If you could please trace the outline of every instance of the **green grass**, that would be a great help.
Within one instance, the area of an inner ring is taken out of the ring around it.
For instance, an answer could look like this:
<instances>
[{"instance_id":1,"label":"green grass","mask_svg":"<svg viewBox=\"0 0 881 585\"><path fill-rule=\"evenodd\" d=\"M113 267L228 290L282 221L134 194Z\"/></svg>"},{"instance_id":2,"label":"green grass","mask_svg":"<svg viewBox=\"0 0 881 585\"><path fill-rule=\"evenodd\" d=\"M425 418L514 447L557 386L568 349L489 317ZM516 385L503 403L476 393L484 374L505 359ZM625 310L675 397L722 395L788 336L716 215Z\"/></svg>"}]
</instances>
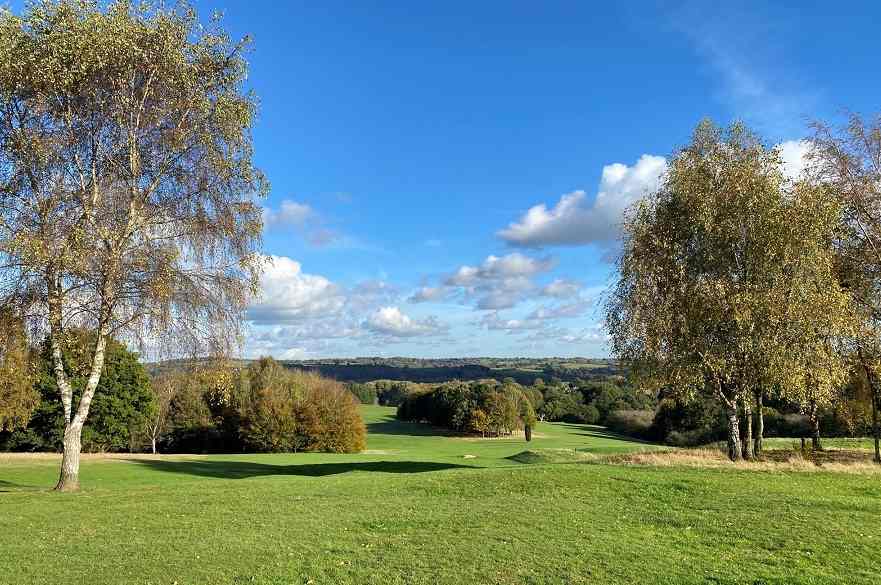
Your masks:
<instances>
[{"instance_id":1,"label":"green grass","mask_svg":"<svg viewBox=\"0 0 881 585\"><path fill-rule=\"evenodd\" d=\"M777 583L881 583L881 482L878 475L766 472L570 463L518 463L515 458L527 450L541 454L577 449L576 453L619 453L651 446L624 440L595 427L542 423L532 444L512 439L476 441L433 435L427 427L394 422L391 409L365 407L370 432L367 453L356 455L323 454L171 457L154 460L86 460L82 466L83 492L71 495L49 492L57 471L57 460L0 460L0 583L303 584L374 584Z\"/></svg>"}]
</instances>

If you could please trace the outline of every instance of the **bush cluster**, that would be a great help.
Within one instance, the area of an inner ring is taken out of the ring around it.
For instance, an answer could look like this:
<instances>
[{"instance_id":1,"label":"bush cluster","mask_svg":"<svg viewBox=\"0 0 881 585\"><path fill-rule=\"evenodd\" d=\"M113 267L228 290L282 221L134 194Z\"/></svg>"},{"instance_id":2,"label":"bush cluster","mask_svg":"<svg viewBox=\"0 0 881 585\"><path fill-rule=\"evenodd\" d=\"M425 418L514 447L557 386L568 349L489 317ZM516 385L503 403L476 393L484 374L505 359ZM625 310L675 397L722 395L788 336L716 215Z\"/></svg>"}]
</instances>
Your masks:
<instances>
[{"instance_id":1,"label":"bush cluster","mask_svg":"<svg viewBox=\"0 0 881 585\"><path fill-rule=\"evenodd\" d=\"M526 429L528 438L536 419L533 398L528 391L513 381L482 380L471 382L450 382L412 393L398 406L397 417L402 420L427 423L459 432L492 436L511 435L515 430Z\"/></svg>"},{"instance_id":2,"label":"bush cluster","mask_svg":"<svg viewBox=\"0 0 881 585\"><path fill-rule=\"evenodd\" d=\"M166 420L157 442L160 449L173 452L295 452L299 451L356 452L365 449L366 431L355 396L341 384L314 373L288 369L271 358L263 358L246 368L204 367L194 372L171 374L174 393L170 400ZM160 381L166 386L168 379Z\"/></svg>"},{"instance_id":3,"label":"bush cluster","mask_svg":"<svg viewBox=\"0 0 881 585\"><path fill-rule=\"evenodd\" d=\"M622 379L616 377L603 380L581 380L575 384L567 383L552 379L549 384L539 383L531 388L541 393L541 402L538 410L540 417L546 420L593 424L606 424L610 413L620 410L638 410L654 408L654 400L624 383Z\"/></svg>"}]
</instances>

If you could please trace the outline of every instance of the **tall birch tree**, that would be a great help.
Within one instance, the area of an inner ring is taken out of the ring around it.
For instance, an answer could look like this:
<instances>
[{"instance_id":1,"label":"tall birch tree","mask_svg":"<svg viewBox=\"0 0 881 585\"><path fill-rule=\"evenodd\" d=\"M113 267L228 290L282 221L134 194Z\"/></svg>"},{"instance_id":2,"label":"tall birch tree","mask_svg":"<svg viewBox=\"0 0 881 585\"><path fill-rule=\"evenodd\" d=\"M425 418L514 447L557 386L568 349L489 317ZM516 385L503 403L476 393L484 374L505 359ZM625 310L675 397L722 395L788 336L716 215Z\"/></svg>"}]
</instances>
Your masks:
<instances>
[{"instance_id":1,"label":"tall birch tree","mask_svg":"<svg viewBox=\"0 0 881 585\"><path fill-rule=\"evenodd\" d=\"M257 283L261 262L258 252L262 227L259 206L253 201L269 188L253 161L251 130L256 110L256 98L243 89L247 68L243 55L248 41L233 42L214 21L203 27L190 8L165 9L162 4L81 0L42 1L29 4L21 16L0 11L0 304L27 318L33 327L48 334L65 425L61 471L56 490L78 489L81 434L101 374L109 335L162 350L184 349L193 353L223 352L235 344L244 308ZM95 333L87 381L76 404L61 352L67 329L82 327Z\"/></svg>"},{"instance_id":2,"label":"tall birch tree","mask_svg":"<svg viewBox=\"0 0 881 585\"><path fill-rule=\"evenodd\" d=\"M881 113L866 117L851 113L844 125L836 126L821 122L815 123L808 153L809 175L816 183L830 187L843 206L842 237L839 243L841 281L852 295L857 313L861 318L862 325L855 339L857 361L866 376L871 398L874 444L874 461L881 464L881 422L878 417L881 406L881 308Z\"/></svg>"}]
</instances>

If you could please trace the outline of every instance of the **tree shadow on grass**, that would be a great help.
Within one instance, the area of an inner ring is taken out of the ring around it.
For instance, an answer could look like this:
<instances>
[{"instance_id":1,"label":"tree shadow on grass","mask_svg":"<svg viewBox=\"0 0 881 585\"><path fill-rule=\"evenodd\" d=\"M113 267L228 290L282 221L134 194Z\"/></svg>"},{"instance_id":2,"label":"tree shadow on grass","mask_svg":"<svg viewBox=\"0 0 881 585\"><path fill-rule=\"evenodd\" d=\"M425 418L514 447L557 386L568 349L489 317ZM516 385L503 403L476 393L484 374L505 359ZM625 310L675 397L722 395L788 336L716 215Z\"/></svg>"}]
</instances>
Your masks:
<instances>
[{"instance_id":1,"label":"tree shadow on grass","mask_svg":"<svg viewBox=\"0 0 881 585\"><path fill-rule=\"evenodd\" d=\"M205 477L233 479L278 475L317 477L360 471L390 473L420 473L452 469L475 469L471 466L431 462L402 461L349 462L291 465L277 465L253 462L213 460L184 460L130 459L131 462L159 471Z\"/></svg>"},{"instance_id":2,"label":"tree shadow on grass","mask_svg":"<svg viewBox=\"0 0 881 585\"><path fill-rule=\"evenodd\" d=\"M383 420L366 424L368 435L384 434L389 435L426 436L452 436L453 434L448 430L435 427L428 424L413 422L407 422L399 421L393 418L388 418Z\"/></svg>"},{"instance_id":3,"label":"tree shadow on grass","mask_svg":"<svg viewBox=\"0 0 881 585\"><path fill-rule=\"evenodd\" d=\"M0 493L4 493L26 491L31 491L40 489L35 486L23 484L20 484L4 480L0 480Z\"/></svg>"},{"instance_id":4,"label":"tree shadow on grass","mask_svg":"<svg viewBox=\"0 0 881 585\"><path fill-rule=\"evenodd\" d=\"M558 423L564 426L578 430L577 435L582 436L604 439L624 441L634 443L638 443L650 445L655 445L656 443L617 433L609 430L604 427L583 424L571 423Z\"/></svg>"}]
</instances>

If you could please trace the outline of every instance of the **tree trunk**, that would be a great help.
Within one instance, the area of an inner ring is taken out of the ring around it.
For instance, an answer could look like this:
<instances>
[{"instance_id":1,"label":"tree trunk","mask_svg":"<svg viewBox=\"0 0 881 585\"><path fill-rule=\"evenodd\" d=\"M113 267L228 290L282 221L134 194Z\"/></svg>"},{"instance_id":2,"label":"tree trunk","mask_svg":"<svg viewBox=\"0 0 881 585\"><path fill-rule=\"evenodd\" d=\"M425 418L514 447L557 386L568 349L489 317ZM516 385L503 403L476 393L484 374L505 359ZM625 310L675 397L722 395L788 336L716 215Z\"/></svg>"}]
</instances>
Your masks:
<instances>
[{"instance_id":1,"label":"tree trunk","mask_svg":"<svg viewBox=\"0 0 881 585\"><path fill-rule=\"evenodd\" d=\"M744 424L745 422L744 434L742 438L742 455L745 460L751 460L754 458L753 451L753 439L752 416L752 408L747 394L745 393L742 400L744 415Z\"/></svg>"},{"instance_id":2,"label":"tree trunk","mask_svg":"<svg viewBox=\"0 0 881 585\"><path fill-rule=\"evenodd\" d=\"M155 439L155 436L151 438L152 455L153 454L157 454L156 437Z\"/></svg>"},{"instance_id":3,"label":"tree trunk","mask_svg":"<svg viewBox=\"0 0 881 585\"><path fill-rule=\"evenodd\" d=\"M867 380L872 408L872 427L874 442L874 454L873 461L877 463L881 463L881 445L879 445L878 395L874 378L863 356L862 350L860 354L861 361Z\"/></svg>"},{"instance_id":4,"label":"tree trunk","mask_svg":"<svg viewBox=\"0 0 881 585\"><path fill-rule=\"evenodd\" d=\"M79 488L79 470L81 447L81 437L82 427L71 423L66 424L63 442L63 453L61 469L59 480L55 487L55 491L77 491Z\"/></svg>"},{"instance_id":5,"label":"tree trunk","mask_svg":"<svg viewBox=\"0 0 881 585\"><path fill-rule=\"evenodd\" d=\"M821 442L820 434L818 410L816 403L812 403L809 412L809 418L811 425L811 429L812 451L822 451L823 449Z\"/></svg>"},{"instance_id":6,"label":"tree trunk","mask_svg":"<svg viewBox=\"0 0 881 585\"><path fill-rule=\"evenodd\" d=\"M727 409L728 423L728 455L731 460L735 462L742 459L741 444L740 439L739 424L736 406L736 403L732 403Z\"/></svg>"},{"instance_id":7,"label":"tree trunk","mask_svg":"<svg viewBox=\"0 0 881 585\"><path fill-rule=\"evenodd\" d=\"M879 439L879 432L878 399L874 386L870 384L871 394L872 412L874 447L874 455L873 462L881 464L881 439Z\"/></svg>"},{"instance_id":8,"label":"tree trunk","mask_svg":"<svg viewBox=\"0 0 881 585\"><path fill-rule=\"evenodd\" d=\"M76 412L72 419L68 418L66 411L62 464L60 478L54 490L58 491L77 491L79 487L79 467L81 447L81 435L83 426L88 415L91 402L100 379L104 364L107 333L103 324L99 329L98 336L92 360L91 371L78 405ZM56 373L60 373L57 382L64 396L64 386L70 387L66 377L59 353L55 358Z\"/></svg>"},{"instance_id":9,"label":"tree trunk","mask_svg":"<svg viewBox=\"0 0 881 585\"><path fill-rule=\"evenodd\" d=\"M530 442L532 439L532 431L531 426L527 424L526 426L525 424L525 437L527 442Z\"/></svg>"},{"instance_id":10,"label":"tree trunk","mask_svg":"<svg viewBox=\"0 0 881 585\"><path fill-rule=\"evenodd\" d=\"M761 458L763 447L763 433L764 429L763 410L763 391L760 389L754 393L756 407L754 437L754 450L753 454L755 458Z\"/></svg>"}]
</instances>

